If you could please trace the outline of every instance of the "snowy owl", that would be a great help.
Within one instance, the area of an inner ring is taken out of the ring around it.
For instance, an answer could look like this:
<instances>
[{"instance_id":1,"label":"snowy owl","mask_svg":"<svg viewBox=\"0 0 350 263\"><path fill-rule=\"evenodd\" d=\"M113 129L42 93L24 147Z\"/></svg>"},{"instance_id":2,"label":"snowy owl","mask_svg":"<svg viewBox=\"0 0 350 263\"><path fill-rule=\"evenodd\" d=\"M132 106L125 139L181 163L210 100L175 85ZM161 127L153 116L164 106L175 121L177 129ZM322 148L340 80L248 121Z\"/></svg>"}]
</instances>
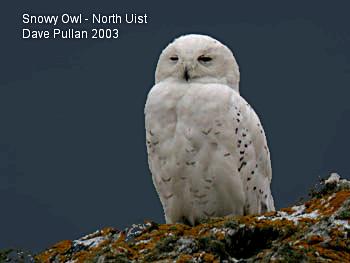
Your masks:
<instances>
[{"instance_id":1,"label":"snowy owl","mask_svg":"<svg viewBox=\"0 0 350 263\"><path fill-rule=\"evenodd\" d=\"M177 39L166 47L160 55L155 74L155 84L148 95L145 107L145 121L148 161L155 187L158 193L164 210L166 223L183 223L195 225L205 218L232 215L257 214L274 210L274 203L270 188L272 175L270 156L264 131L258 117L252 108L239 93L239 68L230 49L218 41L208 36L200 35L185 35Z\"/></svg>"}]
</instances>

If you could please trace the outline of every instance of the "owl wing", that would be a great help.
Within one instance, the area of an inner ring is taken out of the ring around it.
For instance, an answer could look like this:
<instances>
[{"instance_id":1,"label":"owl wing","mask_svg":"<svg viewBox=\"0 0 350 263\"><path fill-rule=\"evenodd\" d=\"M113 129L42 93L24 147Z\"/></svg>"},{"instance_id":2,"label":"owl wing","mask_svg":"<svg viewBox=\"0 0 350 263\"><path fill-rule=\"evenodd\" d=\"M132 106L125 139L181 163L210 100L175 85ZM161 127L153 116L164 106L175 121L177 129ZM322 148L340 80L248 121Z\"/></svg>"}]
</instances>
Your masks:
<instances>
[{"instance_id":1,"label":"owl wing","mask_svg":"<svg viewBox=\"0 0 350 263\"><path fill-rule=\"evenodd\" d=\"M177 124L176 103L181 95L181 93L171 91L176 90L177 86L161 83L159 83L152 88L148 95L145 107L145 119L146 139L149 167L152 175L152 179L163 206L167 223L171 222L167 210L168 204L174 202L175 197L175 193L180 192L173 176L174 172L180 170L175 160L174 152L176 149L173 145L172 141L174 136L174 130Z\"/></svg>"},{"instance_id":2,"label":"owl wing","mask_svg":"<svg viewBox=\"0 0 350 263\"><path fill-rule=\"evenodd\" d=\"M234 138L236 145L236 151L238 158L238 166L237 171L241 177L244 189L246 193L246 199L245 213L250 214L261 213L274 210L274 202L271 194L270 185L272 177L272 173L270 155L264 130L258 116L248 102L241 97L238 93L234 92L232 98L232 103L230 111L232 111L234 124Z\"/></svg>"}]
</instances>

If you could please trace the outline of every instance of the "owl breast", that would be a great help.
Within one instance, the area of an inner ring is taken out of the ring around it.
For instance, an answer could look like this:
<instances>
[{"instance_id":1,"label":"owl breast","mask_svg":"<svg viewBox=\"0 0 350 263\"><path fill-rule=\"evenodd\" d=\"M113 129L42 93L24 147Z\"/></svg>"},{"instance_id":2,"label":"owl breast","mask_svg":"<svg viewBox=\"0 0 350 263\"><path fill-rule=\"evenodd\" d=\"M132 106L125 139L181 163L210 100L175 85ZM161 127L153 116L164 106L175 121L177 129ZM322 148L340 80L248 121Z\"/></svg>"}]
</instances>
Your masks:
<instances>
[{"instance_id":1,"label":"owl breast","mask_svg":"<svg viewBox=\"0 0 350 263\"><path fill-rule=\"evenodd\" d=\"M148 96L145 108L148 158L154 184L159 195L164 209L167 223L182 222L188 222L194 224L203 218L215 216L223 216L231 214L238 215L244 214L245 206L247 200L246 183L243 179L242 155L237 143L244 127L250 128L249 118L243 118L236 114L249 116L249 113L245 101L234 91L225 85L213 84L198 84L162 82L153 87ZM250 147L244 155L245 169L255 166L257 157L254 147Z\"/></svg>"}]
</instances>

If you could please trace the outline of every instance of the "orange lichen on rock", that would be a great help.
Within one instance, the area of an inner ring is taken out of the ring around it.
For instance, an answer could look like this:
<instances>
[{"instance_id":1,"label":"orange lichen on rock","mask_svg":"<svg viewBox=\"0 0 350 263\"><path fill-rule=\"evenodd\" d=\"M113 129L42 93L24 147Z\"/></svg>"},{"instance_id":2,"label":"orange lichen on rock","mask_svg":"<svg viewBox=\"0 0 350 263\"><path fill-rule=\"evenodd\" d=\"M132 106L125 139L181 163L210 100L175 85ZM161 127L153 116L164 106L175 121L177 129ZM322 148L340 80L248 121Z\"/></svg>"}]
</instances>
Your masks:
<instances>
[{"instance_id":1,"label":"orange lichen on rock","mask_svg":"<svg viewBox=\"0 0 350 263\"><path fill-rule=\"evenodd\" d=\"M347 200L350 198L350 191L348 190L344 190L336 193L327 195L322 198L318 199L313 199L305 203L306 210L304 210L308 213L309 213L313 211L318 210L321 215L329 216L339 209L342 204Z\"/></svg>"},{"instance_id":2,"label":"orange lichen on rock","mask_svg":"<svg viewBox=\"0 0 350 263\"><path fill-rule=\"evenodd\" d=\"M193 257L192 256L187 254L182 254L184 255L179 255L181 256L177 259L176 263L187 263L192 261L193 259Z\"/></svg>"},{"instance_id":3,"label":"orange lichen on rock","mask_svg":"<svg viewBox=\"0 0 350 263\"><path fill-rule=\"evenodd\" d=\"M315 244L319 243L324 241L324 238L318 235L313 235L308 238L308 243L312 245Z\"/></svg>"},{"instance_id":4,"label":"orange lichen on rock","mask_svg":"<svg viewBox=\"0 0 350 263\"><path fill-rule=\"evenodd\" d=\"M72 246L72 241L68 240L63 240L65 241L62 241L54 245L52 248L54 250L58 253L63 254L67 252Z\"/></svg>"},{"instance_id":5,"label":"orange lichen on rock","mask_svg":"<svg viewBox=\"0 0 350 263\"><path fill-rule=\"evenodd\" d=\"M299 222L310 224L314 224L315 223L319 220L316 219L310 218L299 218L298 221Z\"/></svg>"},{"instance_id":6,"label":"orange lichen on rock","mask_svg":"<svg viewBox=\"0 0 350 263\"><path fill-rule=\"evenodd\" d=\"M77 251L77 255L76 253L73 258L75 261L75 263L83 263L88 262L92 260L93 260L94 256L91 252L87 251L79 251L78 253Z\"/></svg>"},{"instance_id":7,"label":"orange lichen on rock","mask_svg":"<svg viewBox=\"0 0 350 263\"><path fill-rule=\"evenodd\" d=\"M76 263L95 262L155 262L213 262L218 263L226 260L230 262L242 259L253 262L271 262L272 257L277 262L319 262L323 261L342 262L350 262L350 245L349 206L350 192L347 188L335 186L316 194L313 198L302 205L288 207L276 212L269 212L262 215L230 216L219 218L211 218L195 226L190 226L182 224L158 224L150 222L133 226L120 232L112 228L106 228L74 241L62 241L35 257L40 262L72 262ZM328 189L334 189L333 193Z\"/></svg>"},{"instance_id":8,"label":"orange lichen on rock","mask_svg":"<svg viewBox=\"0 0 350 263\"><path fill-rule=\"evenodd\" d=\"M38 255L37 259L41 262L51 262L51 258L53 258L58 255L60 260L62 260L63 263L64 261L64 255L72 246L72 241L68 240L64 240L57 243L48 250L43 253L39 255Z\"/></svg>"},{"instance_id":9,"label":"orange lichen on rock","mask_svg":"<svg viewBox=\"0 0 350 263\"><path fill-rule=\"evenodd\" d=\"M117 232L116 229L115 229L111 227L106 227L100 230L101 235L106 236L104 235L113 234Z\"/></svg>"},{"instance_id":10,"label":"orange lichen on rock","mask_svg":"<svg viewBox=\"0 0 350 263\"><path fill-rule=\"evenodd\" d=\"M287 207L289 208L282 208L280 211L286 212L288 214L293 214L295 212L292 207Z\"/></svg>"},{"instance_id":11,"label":"orange lichen on rock","mask_svg":"<svg viewBox=\"0 0 350 263\"><path fill-rule=\"evenodd\" d=\"M199 257L205 262L215 262L215 256L213 254L205 253L202 255L197 255L197 257ZM216 262L218 262L218 259L216 259Z\"/></svg>"},{"instance_id":12,"label":"orange lichen on rock","mask_svg":"<svg viewBox=\"0 0 350 263\"><path fill-rule=\"evenodd\" d=\"M327 209L325 212L326 215L329 215L333 213L340 208L340 207L346 200L350 199L350 191L340 191L335 194L335 196L329 201L330 205L328 206L334 208L332 209Z\"/></svg>"}]
</instances>

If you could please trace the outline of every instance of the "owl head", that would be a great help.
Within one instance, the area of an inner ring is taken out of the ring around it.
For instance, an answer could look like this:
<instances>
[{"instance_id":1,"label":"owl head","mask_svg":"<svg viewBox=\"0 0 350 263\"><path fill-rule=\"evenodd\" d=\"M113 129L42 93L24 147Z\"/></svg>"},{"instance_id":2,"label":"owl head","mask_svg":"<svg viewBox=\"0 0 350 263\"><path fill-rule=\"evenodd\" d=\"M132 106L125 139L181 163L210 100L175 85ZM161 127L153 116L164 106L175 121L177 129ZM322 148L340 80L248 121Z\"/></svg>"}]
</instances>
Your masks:
<instances>
[{"instance_id":1,"label":"owl head","mask_svg":"<svg viewBox=\"0 0 350 263\"><path fill-rule=\"evenodd\" d=\"M174 81L198 83L217 83L227 85L235 90L239 93L239 81L240 75L237 63L230 49L218 41L209 36L201 35L192 34L178 37L164 49L159 58L155 75L155 79L156 83L163 81Z\"/></svg>"}]
</instances>

